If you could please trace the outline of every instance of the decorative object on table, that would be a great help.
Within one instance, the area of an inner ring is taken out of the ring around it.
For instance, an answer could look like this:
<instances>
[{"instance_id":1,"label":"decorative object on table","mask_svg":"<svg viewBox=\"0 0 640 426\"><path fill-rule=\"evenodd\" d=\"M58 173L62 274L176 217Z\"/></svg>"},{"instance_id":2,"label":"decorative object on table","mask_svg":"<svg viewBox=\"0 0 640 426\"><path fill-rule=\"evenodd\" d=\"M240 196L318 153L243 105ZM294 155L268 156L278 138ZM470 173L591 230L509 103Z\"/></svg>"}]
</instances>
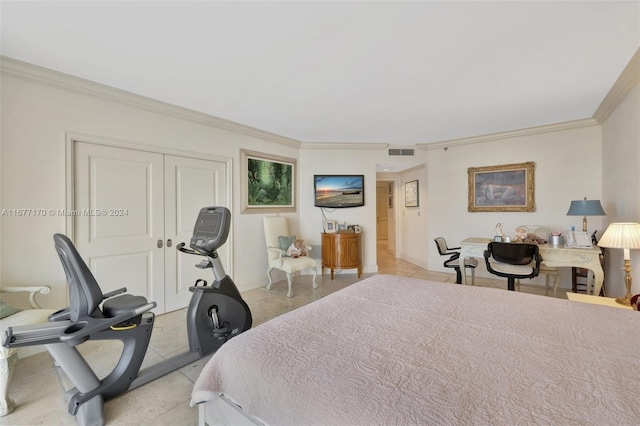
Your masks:
<instances>
[{"instance_id":1,"label":"decorative object on table","mask_svg":"<svg viewBox=\"0 0 640 426\"><path fill-rule=\"evenodd\" d=\"M522 163L494 166L468 168L468 212L530 212L535 210L534 195L534 162Z\"/></svg>"},{"instance_id":2,"label":"decorative object on table","mask_svg":"<svg viewBox=\"0 0 640 426\"><path fill-rule=\"evenodd\" d=\"M241 159L241 213L261 213L296 212L295 198L297 181L296 159L240 149Z\"/></svg>"},{"instance_id":3,"label":"decorative object on table","mask_svg":"<svg viewBox=\"0 0 640 426\"><path fill-rule=\"evenodd\" d=\"M324 232L327 233L335 233L337 230L337 222L336 220L326 219L323 223Z\"/></svg>"},{"instance_id":4,"label":"decorative object on table","mask_svg":"<svg viewBox=\"0 0 640 426\"><path fill-rule=\"evenodd\" d=\"M632 296L632 298L630 299L630 303L632 307L635 311L640 311L640 294L639 294Z\"/></svg>"},{"instance_id":5,"label":"decorative object on table","mask_svg":"<svg viewBox=\"0 0 640 426\"><path fill-rule=\"evenodd\" d=\"M549 238L549 244L554 247L560 247L565 245L565 241L563 233L553 232L551 232Z\"/></svg>"},{"instance_id":6,"label":"decorative object on table","mask_svg":"<svg viewBox=\"0 0 640 426\"><path fill-rule=\"evenodd\" d=\"M343 224L345 223L341 224L337 224L336 227L336 231L339 232L344 232L348 230L347 228L347 224Z\"/></svg>"},{"instance_id":7,"label":"decorative object on table","mask_svg":"<svg viewBox=\"0 0 640 426\"><path fill-rule=\"evenodd\" d=\"M631 304L631 291L632 281L630 255L630 249L640 249L640 223L611 223L598 242L599 247L612 248L623 248L625 278L626 292L624 297L615 299L617 302L628 306Z\"/></svg>"},{"instance_id":8,"label":"decorative object on table","mask_svg":"<svg viewBox=\"0 0 640 426\"><path fill-rule=\"evenodd\" d=\"M566 215L575 216L583 216L583 232L587 232L587 216L602 216L606 214L602 207L600 200L588 200L585 196L583 200L577 200L571 201L570 208Z\"/></svg>"},{"instance_id":9,"label":"decorative object on table","mask_svg":"<svg viewBox=\"0 0 640 426\"><path fill-rule=\"evenodd\" d=\"M405 207L419 207L419 183L418 179L413 181L407 182L405 184Z\"/></svg>"}]
</instances>

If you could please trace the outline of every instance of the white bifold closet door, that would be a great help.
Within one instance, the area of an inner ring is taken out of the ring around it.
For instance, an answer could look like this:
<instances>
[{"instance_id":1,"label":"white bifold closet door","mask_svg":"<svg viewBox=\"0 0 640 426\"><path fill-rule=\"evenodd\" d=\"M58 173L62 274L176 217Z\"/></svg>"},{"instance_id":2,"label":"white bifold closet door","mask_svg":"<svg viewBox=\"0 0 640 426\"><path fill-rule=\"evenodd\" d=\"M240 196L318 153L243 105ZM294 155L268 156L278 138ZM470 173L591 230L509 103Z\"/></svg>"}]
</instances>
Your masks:
<instances>
[{"instance_id":1,"label":"white bifold closet door","mask_svg":"<svg viewBox=\"0 0 640 426\"><path fill-rule=\"evenodd\" d=\"M212 270L202 270L194 267L202 258L182 254L176 250L177 243L184 242L188 245L199 210L203 207L215 205L227 205L226 163L83 142L74 142L74 222L74 243L98 281L104 293L126 286L129 293L144 296L158 304L154 312L163 313L186 307L192 293L187 290L200 277L212 281ZM229 271L229 243L218 250L225 269Z\"/></svg>"}]
</instances>

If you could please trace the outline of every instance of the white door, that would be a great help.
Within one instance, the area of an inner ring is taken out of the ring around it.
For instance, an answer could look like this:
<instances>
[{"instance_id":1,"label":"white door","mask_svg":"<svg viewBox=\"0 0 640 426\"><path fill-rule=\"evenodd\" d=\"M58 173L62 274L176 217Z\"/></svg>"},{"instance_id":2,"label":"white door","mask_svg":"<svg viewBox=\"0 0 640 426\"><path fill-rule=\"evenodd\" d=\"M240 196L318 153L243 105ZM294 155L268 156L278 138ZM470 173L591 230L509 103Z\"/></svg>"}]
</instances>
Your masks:
<instances>
[{"instance_id":1,"label":"white door","mask_svg":"<svg viewBox=\"0 0 640 426\"><path fill-rule=\"evenodd\" d=\"M198 213L202 207L228 205L226 198L226 168L224 163L176 156L165 156L165 240L166 244L165 257L165 301L166 311L171 311L187 306L191 295L189 289L199 277L211 283L213 278L212 269L202 270L193 266L205 258L180 253L174 248L178 243L185 242L188 247ZM218 252L226 270L229 257L230 244L225 244Z\"/></svg>"},{"instance_id":2,"label":"white door","mask_svg":"<svg viewBox=\"0 0 640 426\"><path fill-rule=\"evenodd\" d=\"M377 182L376 191L376 200L377 222L377 240L387 240L388 236L388 205L389 201L388 186L387 182Z\"/></svg>"},{"instance_id":3,"label":"white door","mask_svg":"<svg viewBox=\"0 0 640 426\"><path fill-rule=\"evenodd\" d=\"M204 271L193 267L201 258L180 253L175 248L180 241L188 244L198 212L202 207L213 205L227 205L225 163L80 142L74 143L74 210L79 213L74 219L74 242L105 293L126 286L129 293L144 296L157 303L156 313L166 312L187 306L190 294L188 287L194 283L196 278L203 278L210 282L212 277L211 270ZM228 270L226 260L230 258L228 244L221 249L222 265Z\"/></svg>"},{"instance_id":4,"label":"white door","mask_svg":"<svg viewBox=\"0 0 640 426\"><path fill-rule=\"evenodd\" d=\"M155 153L115 148L85 143L76 143L74 149L75 166L74 191L75 205L74 242L79 252L95 276L104 293L123 287L133 294L144 296L157 302L159 307L164 307L164 249L157 247L157 241L162 241L164 232L163 167L163 155Z\"/></svg>"}]
</instances>

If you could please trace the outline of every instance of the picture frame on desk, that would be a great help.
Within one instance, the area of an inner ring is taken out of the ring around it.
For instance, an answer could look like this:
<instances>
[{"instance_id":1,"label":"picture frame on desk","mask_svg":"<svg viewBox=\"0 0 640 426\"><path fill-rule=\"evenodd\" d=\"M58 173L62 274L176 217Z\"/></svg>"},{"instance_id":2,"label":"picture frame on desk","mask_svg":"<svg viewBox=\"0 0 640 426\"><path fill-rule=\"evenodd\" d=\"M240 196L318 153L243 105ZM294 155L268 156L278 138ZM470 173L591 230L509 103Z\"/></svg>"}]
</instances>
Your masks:
<instances>
[{"instance_id":1,"label":"picture frame on desk","mask_svg":"<svg viewBox=\"0 0 640 426\"><path fill-rule=\"evenodd\" d=\"M534 194L534 177L535 163L531 162L492 166L468 168L468 212L530 212L535 211Z\"/></svg>"},{"instance_id":2,"label":"picture frame on desk","mask_svg":"<svg viewBox=\"0 0 640 426\"><path fill-rule=\"evenodd\" d=\"M326 219L328 220L324 220L323 224L324 232L327 233L336 233L337 231L337 224L336 220Z\"/></svg>"},{"instance_id":3,"label":"picture frame on desk","mask_svg":"<svg viewBox=\"0 0 640 426\"><path fill-rule=\"evenodd\" d=\"M345 224L337 224L336 226L336 230L337 232L346 231L347 229L347 225Z\"/></svg>"}]
</instances>

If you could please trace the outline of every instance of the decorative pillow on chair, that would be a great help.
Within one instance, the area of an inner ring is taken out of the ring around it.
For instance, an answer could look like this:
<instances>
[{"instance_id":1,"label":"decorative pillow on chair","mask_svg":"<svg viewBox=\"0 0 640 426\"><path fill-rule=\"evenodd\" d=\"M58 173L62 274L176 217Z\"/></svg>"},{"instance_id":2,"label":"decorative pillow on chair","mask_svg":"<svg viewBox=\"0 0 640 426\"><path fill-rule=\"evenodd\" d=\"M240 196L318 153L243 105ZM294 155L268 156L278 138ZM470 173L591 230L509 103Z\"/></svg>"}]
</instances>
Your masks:
<instances>
[{"instance_id":1,"label":"decorative pillow on chair","mask_svg":"<svg viewBox=\"0 0 640 426\"><path fill-rule=\"evenodd\" d=\"M286 256L290 257L286 252L296 239L295 235L291 236L278 236L280 248L279 246L279 248L285 252L282 256Z\"/></svg>"},{"instance_id":2,"label":"decorative pillow on chair","mask_svg":"<svg viewBox=\"0 0 640 426\"><path fill-rule=\"evenodd\" d=\"M3 319L18 312L22 311L22 309L14 307L5 303L4 301L0 300L0 319Z\"/></svg>"}]
</instances>

